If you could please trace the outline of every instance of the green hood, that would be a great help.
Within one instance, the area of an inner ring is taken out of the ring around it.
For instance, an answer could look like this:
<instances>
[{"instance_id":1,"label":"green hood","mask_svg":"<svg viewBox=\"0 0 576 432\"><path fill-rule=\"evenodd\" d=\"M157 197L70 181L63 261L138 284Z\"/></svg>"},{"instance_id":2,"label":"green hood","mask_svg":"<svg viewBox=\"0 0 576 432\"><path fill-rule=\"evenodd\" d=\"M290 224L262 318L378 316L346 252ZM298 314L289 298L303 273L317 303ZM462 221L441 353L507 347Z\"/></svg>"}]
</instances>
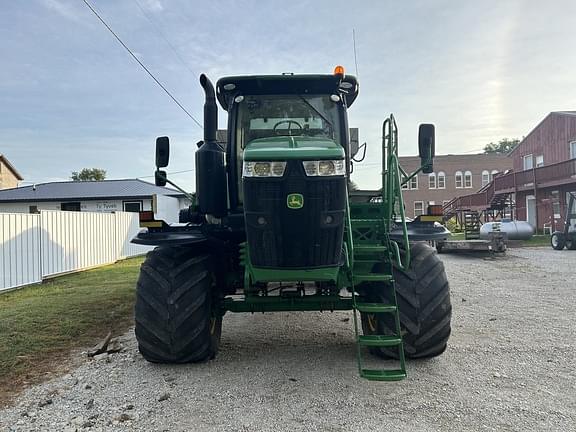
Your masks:
<instances>
[{"instance_id":1,"label":"green hood","mask_svg":"<svg viewBox=\"0 0 576 432\"><path fill-rule=\"evenodd\" d=\"M243 157L245 161L265 161L300 160L327 160L344 159L345 154L343 148L335 142L329 139L321 137L297 136L277 136L257 139L250 141L246 146Z\"/></svg>"}]
</instances>

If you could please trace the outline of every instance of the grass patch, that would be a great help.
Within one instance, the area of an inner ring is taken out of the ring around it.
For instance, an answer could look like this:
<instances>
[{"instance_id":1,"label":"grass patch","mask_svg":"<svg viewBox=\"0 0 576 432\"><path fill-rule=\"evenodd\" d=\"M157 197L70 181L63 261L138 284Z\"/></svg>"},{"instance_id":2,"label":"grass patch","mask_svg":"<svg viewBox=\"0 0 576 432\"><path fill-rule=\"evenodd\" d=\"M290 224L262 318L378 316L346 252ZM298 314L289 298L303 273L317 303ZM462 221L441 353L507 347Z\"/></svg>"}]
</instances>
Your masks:
<instances>
[{"instance_id":1,"label":"grass patch","mask_svg":"<svg viewBox=\"0 0 576 432\"><path fill-rule=\"evenodd\" d=\"M464 232L459 232L455 233L452 233L450 237L448 237L448 240L464 240L465 238Z\"/></svg>"},{"instance_id":2,"label":"grass patch","mask_svg":"<svg viewBox=\"0 0 576 432\"><path fill-rule=\"evenodd\" d=\"M139 257L122 261L113 265L56 278L39 285L34 285L0 295L0 403L5 402L24 384L40 381L45 374L67 357L72 349L84 347L94 343L111 331L116 335L126 330L133 323L133 309L135 294L135 287L140 265L144 258Z\"/></svg>"},{"instance_id":3,"label":"grass patch","mask_svg":"<svg viewBox=\"0 0 576 432\"><path fill-rule=\"evenodd\" d=\"M550 235L534 235L531 239L527 240L523 240L519 242L522 247L543 246L550 246Z\"/></svg>"}]
</instances>

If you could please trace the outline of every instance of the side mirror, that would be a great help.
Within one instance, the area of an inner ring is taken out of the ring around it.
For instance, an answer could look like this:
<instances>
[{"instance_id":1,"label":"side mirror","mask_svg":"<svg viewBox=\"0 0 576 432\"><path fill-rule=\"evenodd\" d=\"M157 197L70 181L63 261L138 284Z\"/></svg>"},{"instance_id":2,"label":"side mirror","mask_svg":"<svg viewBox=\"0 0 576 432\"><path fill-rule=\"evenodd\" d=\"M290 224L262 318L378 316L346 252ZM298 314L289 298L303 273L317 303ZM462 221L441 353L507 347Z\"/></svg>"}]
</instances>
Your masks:
<instances>
[{"instance_id":1,"label":"side mirror","mask_svg":"<svg viewBox=\"0 0 576 432\"><path fill-rule=\"evenodd\" d=\"M435 155L435 128L433 124L421 124L419 127L418 141L419 145L419 156L421 160L421 164L423 168L422 173L428 174L433 172L433 159Z\"/></svg>"},{"instance_id":2,"label":"side mirror","mask_svg":"<svg viewBox=\"0 0 576 432\"><path fill-rule=\"evenodd\" d=\"M165 186L167 182L166 181L167 174L166 171L158 170L156 171L155 172L155 185L158 186Z\"/></svg>"},{"instance_id":3,"label":"side mirror","mask_svg":"<svg viewBox=\"0 0 576 432\"><path fill-rule=\"evenodd\" d=\"M156 140L156 168L162 168L167 166L169 162L169 138L165 136L163 137L158 137Z\"/></svg>"}]
</instances>

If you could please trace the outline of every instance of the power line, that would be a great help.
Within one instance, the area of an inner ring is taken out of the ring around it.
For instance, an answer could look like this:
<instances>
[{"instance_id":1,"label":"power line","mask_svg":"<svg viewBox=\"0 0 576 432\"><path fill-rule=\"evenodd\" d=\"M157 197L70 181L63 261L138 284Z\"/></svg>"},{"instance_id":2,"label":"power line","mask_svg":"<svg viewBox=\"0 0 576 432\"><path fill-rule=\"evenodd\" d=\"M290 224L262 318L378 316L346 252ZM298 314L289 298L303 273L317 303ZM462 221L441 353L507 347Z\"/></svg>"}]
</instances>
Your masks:
<instances>
[{"instance_id":1,"label":"power line","mask_svg":"<svg viewBox=\"0 0 576 432\"><path fill-rule=\"evenodd\" d=\"M189 72L195 77L198 75L188 66L187 62L183 59L174 46L168 39L164 33L162 32L160 28L154 21L137 0L134 0L134 2L140 10L144 16L150 23L157 33L166 43L171 49L174 54L180 61Z\"/></svg>"},{"instance_id":2,"label":"power line","mask_svg":"<svg viewBox=\"0 0 576 432\"><path fill-rule=\"evenodd\" d=\"M198 120L187 111L184 107L167 89L151 72L136 56L130 49L94 9L87 0L82 0L86 5L92 12L108 30L116 39L128 52L132 57L148 74L162 89L180 108L183 111L201 128L203 127Z\"/></svg>"},{"instance_id":3,"label":"power line","mask_svg":"<svg viewBox=\"0 0 576 432\"><path fill-rule=\"evenodd\" d=\"M196 170L194 169L190 169L189 170L185 170L179 171L165 173L168 175L171 175L185 173L192 172ZM150 175L148 176L141 176L137 177L138 179L149 178L155 177L155 175Z\"/></svg>"}]
</instances>

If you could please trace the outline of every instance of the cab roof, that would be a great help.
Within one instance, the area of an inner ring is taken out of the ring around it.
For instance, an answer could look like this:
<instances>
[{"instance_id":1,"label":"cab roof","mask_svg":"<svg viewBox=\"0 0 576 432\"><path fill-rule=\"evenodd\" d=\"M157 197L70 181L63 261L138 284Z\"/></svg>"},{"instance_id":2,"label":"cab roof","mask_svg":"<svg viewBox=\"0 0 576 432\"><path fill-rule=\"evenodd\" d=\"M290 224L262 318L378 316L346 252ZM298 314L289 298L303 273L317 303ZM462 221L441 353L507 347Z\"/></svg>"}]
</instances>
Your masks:
<instances>
[{"instance_id":1,"label":"cab roof","mask_svg":"<svg viewBox=\"0 0 576 432\"><path fill-rule=\"evenodd\" d=\"M343 77L336 75L303 75L285 74L283 75L239 76L224 77L218 80L216 87L218 101L224 110L228 110L230 100L238 95L273 95L296 94L302 95L307 94L341 94L344 98L348 107L352 105L358 94L358 83L356 77L347 74Z\"/></svg>"}]
</instances>

